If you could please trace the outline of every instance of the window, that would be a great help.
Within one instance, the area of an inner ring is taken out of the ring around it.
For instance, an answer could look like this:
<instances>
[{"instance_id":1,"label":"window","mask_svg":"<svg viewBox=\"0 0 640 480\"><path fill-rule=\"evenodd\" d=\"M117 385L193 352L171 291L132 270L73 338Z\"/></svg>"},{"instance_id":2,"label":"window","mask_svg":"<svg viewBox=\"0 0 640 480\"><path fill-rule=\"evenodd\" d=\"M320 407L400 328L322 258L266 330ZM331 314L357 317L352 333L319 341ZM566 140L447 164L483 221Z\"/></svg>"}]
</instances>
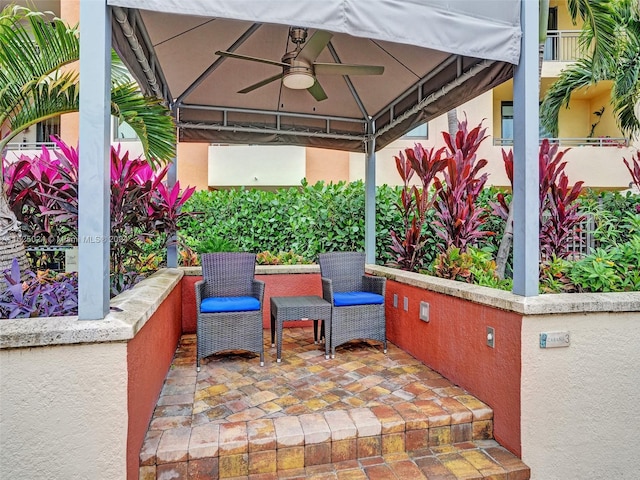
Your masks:
<instances>
[{"instance_id":1,"label":"window","mask_svg":"<svg viewBox=\"0 0 640 480\"><path fill-rule=\"evenodd\" d=\"M558 30L558 11L557 7L549 7L548 25L547 30L548 31L544 50L544 61L556 60L560 60L559 50L560 42L560 33Z\"/></svg>"},{"instance_id":2,"label":"window","mask_svg":"<svg viewBox=\"0 0 640 480\"><path fill-rule=\"evenodd\" d=\"M428 123L424 123L416 127L404 135L404 138L428 138Z\"/></svg>"},{"instance_id":3,"label":"window","mask_svg":"<svg viewBox=\"0 0 640 480\"><path fill-rule=\"evenodd\" d=\"M513 139L514 135L514 128L513 105L513 101L505 102L507 101L501 103L501 139Z\"/></svg>"},{"instance_id":4,"label":"window","mask_svg":"<svg viewBox=\"0 0 640 480\"><path fill-rule=\"evenodd\" d=\"M514 134L513 104L512 101L505 101L501 103L501 139L513 140ZM552 135L539 123L539 138L552 138Z\"/></svg>"},{"instance_id":5,"label":"window","mask_svg":"<svg viewBox=\"0 0 640 480\"><path fill-rule=\"evenodd\" d=\"M138 140L138 137L135 132L128 124L124 123L119 123L115 117L114 120L113 128L114 136L114 140L119 141L134 140Z\"/></svg>"},{"instance_id":6,"label":"window","mask_svg":"<svg viewBox=\"0 0 640 480\"><path fill-rule=\"evenodd\" d=\"M60 137L60 117L58 116L43 121L36 124L36 142L50 142L52 136Z\"/></svg>"}]
</instances>

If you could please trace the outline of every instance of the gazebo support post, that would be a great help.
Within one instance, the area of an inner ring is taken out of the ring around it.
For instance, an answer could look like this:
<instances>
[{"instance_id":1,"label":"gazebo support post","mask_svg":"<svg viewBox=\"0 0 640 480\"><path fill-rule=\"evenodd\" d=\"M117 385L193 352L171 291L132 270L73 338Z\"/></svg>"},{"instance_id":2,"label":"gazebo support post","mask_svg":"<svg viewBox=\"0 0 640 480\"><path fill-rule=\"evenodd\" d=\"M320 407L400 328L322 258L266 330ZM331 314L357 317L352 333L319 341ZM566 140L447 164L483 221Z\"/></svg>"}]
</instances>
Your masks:
<instances>
[{"instance_id":1,"label":"gazebo support post","mask_svg":"<svg viewBox=\"0 0 640 480\"><path fill-rule=\"evenodd\" d=\"M172 233L169 240L174 242L167 247L167 267L172 268L177 268L178 264L178 260L177 245L175 242L177 239L177 233ZM174 157L169 167L167 178L168 189L172 189L174 187L177 181L177 159L178 158Z\"/></svg>"},{"instance_id":2,"label":"gazebo support post","mask_svg":"<svg viewBox=\"0 0 640 480\"><path fill-rule=\"evenodd\" d=\"M521 0L521 24L522 32L520 63L515 67L514 82L514 176L513 186L514 230L513 246L514 250L513 293L527 297L538 295L539 269L539 172L538 160L539 140L539 79L538 66L539 44L539 2L535 0Z\"/></svg>"},{"instance_id":3,"label":"gazebo support post","mask_svg":"<svg viewBox=\"0 0 640 480\"><path fill-rule=\"evenodd\" d=\"M376 260L376 232L375 228L376 199L375 145L376 147L375 132L375 121L369 117L368 128L368 134L366 144L365 183L365 255L366 263L375 264Z\"/></svg>"},{"instance_id":4,"label":"gazebo support post","mask_svg":"<svg viewBox=\"0 0 640 480\"><path fill-rule=\"evenodd\" d=\"M111 44L111 7L107 6L105 1L80 0L80 77L82 81L80 92L79 154L78 233L79 281L78 315L80 320L95 320L104 318L109 310L110 275L109 266L110 244L110 154Z\"/></svg>"}]
</instances>

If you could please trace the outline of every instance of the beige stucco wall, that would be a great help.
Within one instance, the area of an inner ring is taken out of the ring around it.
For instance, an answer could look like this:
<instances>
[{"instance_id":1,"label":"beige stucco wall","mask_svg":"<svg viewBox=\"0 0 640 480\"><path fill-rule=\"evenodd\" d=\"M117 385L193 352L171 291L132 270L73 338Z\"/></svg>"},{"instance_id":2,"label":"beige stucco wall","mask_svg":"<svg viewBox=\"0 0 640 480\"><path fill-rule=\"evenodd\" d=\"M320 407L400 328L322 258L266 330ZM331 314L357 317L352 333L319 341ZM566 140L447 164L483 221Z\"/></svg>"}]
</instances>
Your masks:
<instances>
[{"instance_id":1,"label":"beige stucco wall","mask_svg":"<svg viewBox=\"0 0 640 480\"><path fill-rule=\"evenodd\" d=\"M208 147L208 181L210 186L244 186L249 187L298 185L305 176L305 168L306 156L305 147L276 145L213 145Z\"/></svg>"},{"instance_id":2,"label":"beige stucco wall","mask_svg":"<svg viewBox=\"0 0 640 480\"><path fill-rule=\"evenodd\" d=\"M308 147L306 150L306 179L310 185L322 180L327 183L331 182L335 183L349 179L349 154L348 152Z\"/></svg>"},{"instance_id":3,"label":"beige stucco wall","mask_svg":"<svg viewBox=\"0 0 640 480\"><path fill-rule=\"evenodd\" d=\"M202 143L179 143L177 146L177 157L179 160L177 163L177 177L183 189L188 186L195 186L197 190L206 190L208 187L207 168L208 158L208 144Z\"/></svg>"},{"instance_id":4,"label":"beige stucco wall","mask_svg":"<svg viewBox=\"0 0 640 480\"><path fill-rule=\"evenodd\" d=\"M617 125L616 118L613 107L610 103L611 101L611 95L609 91L605 91L591 99L591 119L592 123L599 122L594 131L594 137L624 137ZM605 107L603 114L599 119L593 112L598 111L603 107Z\"/></svg>"},{"instance_id":5,"label":"beige stucco wall","mask_svg":"<svg viewBox=\"0 0 640 480\"><path fill-rule=\"evenodd\" d=\"M640 336L640 318L637 312L619 313L603 313L588 314L524 316L522 326L522 459L531 469L531 480L581 480L638 479L640 421L637 412L640 377L638 340ZM555 331L570 331L571 346L565 348L543 349L539 348L539 333Z\"/></svg>"},{"instance_id":6,"label":"beige stucco wall","mask_svg":"<svg viewBox=\"0 0 640 480\"><path fill-rule=\"evenodd\" d=\"M110 343L106 344L64 345L0 350L0 478L15 480L45 480L58 479L71 480L102 479L123 480L126 476L127 412L127 378L126 343Z\"/></svg>"},{"instance_id":7,"label":"beige stucco wall","mask_svg":"<svg viewBox=\"0 0 640 480\"><path fill-rule=\"evenodd\" d=\"M573 98L568 108L561 108L558 115L559 121L559 129L558 133L560 138L585 138L589 134L591 113L590 108L590 101L587 99L583 100L578 98L574 95L574 100Z\"/></svg>"}]
</instances>

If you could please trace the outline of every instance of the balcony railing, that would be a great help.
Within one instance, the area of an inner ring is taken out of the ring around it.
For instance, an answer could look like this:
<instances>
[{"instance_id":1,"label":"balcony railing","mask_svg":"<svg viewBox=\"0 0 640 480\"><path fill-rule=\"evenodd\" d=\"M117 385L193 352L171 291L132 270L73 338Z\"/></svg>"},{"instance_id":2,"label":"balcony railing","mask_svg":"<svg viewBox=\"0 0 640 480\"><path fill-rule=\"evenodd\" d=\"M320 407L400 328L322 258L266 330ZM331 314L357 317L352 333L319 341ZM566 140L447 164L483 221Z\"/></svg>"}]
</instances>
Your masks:
<instances>
[{"instance_id":1,"label":"balcony railing","mask_svg":"<svg viewBox=\"0 0 640 480\"><path fill-rule=\"evenodd\" d=\"M6 147L8 151L25 151L40 150L44 146L48 149L57 149L57 145L53 142L23 142L19 143L17 142L15 143L9 143Z\"/></svg>"},{"instance_id":2,"label":"balcony railing","mask_svg":"<svg viewBox=\"0 0 640 480\"><path fill-rule=\"evenodd\" d=\"M599 147L629 147L629 140L624 138L613 138L609 137L599 138L588 138L548 138L550 143L556 143L561 146L574 147L590 146ZM493 142L494 146L513 146L513 138L494 138ZM543 139L539 139L541 144Z\"/></svg>"},{"instance_id":3,"label":"balcony railing","mask_svg":"<svg viewBox=\"0 0 640 480\"><path fill-rule=\"evenodd\" d=\"M585 52L579 41L580 31L566 30L547 30L547 39L545 43L544 58L545 61L553 61L568 62L575 61L584 56Z\"/></svg>"}]
</instances>

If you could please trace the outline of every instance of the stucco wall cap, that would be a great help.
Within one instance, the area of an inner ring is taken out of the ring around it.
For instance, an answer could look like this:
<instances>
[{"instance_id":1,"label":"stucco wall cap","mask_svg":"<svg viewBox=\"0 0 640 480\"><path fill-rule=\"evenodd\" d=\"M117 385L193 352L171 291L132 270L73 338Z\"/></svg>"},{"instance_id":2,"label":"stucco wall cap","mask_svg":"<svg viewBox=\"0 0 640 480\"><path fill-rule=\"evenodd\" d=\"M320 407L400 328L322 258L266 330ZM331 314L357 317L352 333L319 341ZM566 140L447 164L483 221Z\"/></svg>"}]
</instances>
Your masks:
<instances>
[{"instance_id":1,"label":"stucco wall cap","mask_svg":"<svg viewBox=\"0 0 640 480\"><path fill-rule=\"evenodd\" d=\"M377 265L367 265L366 272L375 275L382 276L395 281L427 290L518 313L524 315L536 315L586 312L619 312L640 311L640 292L593 293L543 294L533 297L523 297L506 291L439 278Z\"/></svg>"},{"instance_id":2,"label":"stucco wall cap","mask_svg":"<svg viewBox=\"0 0 640 480\"><path fill-rule=\"evenodd\" d=\"M122 342L132 339L181 280L183 273L180 269L162 269L138 284L132 289L124 292L111 300L111 310L103 320L80 321L77 316L67 317L36 318L11 320L7 319L0 319L0 349L83 343Z\"/></svg>"}]
</instances>

